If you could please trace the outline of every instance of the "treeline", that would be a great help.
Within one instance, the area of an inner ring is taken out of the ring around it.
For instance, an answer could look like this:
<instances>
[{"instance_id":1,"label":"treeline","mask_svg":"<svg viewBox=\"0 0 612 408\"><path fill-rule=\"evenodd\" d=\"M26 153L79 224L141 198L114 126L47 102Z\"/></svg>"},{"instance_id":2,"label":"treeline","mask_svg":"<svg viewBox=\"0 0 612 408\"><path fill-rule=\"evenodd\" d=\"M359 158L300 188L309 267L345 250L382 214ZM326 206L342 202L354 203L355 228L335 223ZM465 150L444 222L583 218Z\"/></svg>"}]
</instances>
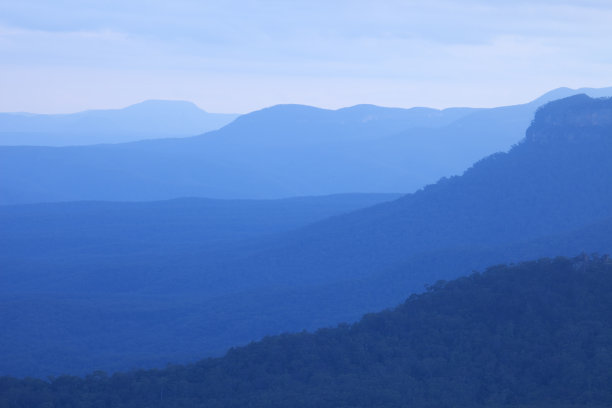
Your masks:
<instances>
[{"instance_id":1,"label":"treeline","mask_svg":"<svg viewBox=\"0 0 612 408\"><path fill-rule=\"evenodd\" d=\"M606 256L582 256L574 259L558 258L490 268L486 272L431 286L426 293L412 296L396 309L364 316L358 323L310 333L289 334L271 337L230 351L222 358L204 360L191 365L108 375L99 371L85 377L62 376L48 380L0 378L0 407L79 407L423 407L609 407L612 402L612 261Z\"/></svg>"}]
</instances>

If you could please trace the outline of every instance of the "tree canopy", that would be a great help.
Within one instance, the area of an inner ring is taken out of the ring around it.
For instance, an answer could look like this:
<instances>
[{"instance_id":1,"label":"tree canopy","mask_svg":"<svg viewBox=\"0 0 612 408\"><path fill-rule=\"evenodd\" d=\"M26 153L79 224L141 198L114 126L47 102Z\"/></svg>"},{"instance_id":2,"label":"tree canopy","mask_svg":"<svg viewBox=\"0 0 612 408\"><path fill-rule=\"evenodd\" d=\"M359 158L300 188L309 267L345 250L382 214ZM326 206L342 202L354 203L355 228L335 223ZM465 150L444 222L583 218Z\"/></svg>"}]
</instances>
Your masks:
<instances>
[{"instance_id":1,"label":"tree canopy","mask_svg":"<svg viewBox=\"0 0 612 408\"><path fill-rule=\"evenodd\" d=\"M502 265L449 282L438 282L421 295L413 295L397 308L364 316L358 323L308 332L269 337L241 348L232 349L222 358L206 359L194 364L108 375L102 372L95 372L83 378L64 376L44 380L0 378L0 406L5 407L229 407L608 407L612 401L612 263L607 256L582 256L573 259L561 258L547 259L507 266Z\"/></svg>"}]
</instances>

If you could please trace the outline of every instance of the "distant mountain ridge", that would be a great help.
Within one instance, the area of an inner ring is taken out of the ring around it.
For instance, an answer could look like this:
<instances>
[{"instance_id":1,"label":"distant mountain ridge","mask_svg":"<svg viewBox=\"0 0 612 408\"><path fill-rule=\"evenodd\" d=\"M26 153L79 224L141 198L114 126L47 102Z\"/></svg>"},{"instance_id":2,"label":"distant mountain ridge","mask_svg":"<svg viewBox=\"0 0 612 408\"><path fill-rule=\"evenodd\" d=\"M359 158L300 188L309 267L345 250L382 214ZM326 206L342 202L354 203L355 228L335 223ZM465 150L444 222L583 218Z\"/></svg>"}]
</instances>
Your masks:
<instances>
[{"instance_id":1,"label":"distant mountain ridge","mask_svg":"<svg viewBox=\"0 0 612 408\"><path fill-rule=\"evenodd\" d=\"M447 125L478 110L473 108L450 108L442 110L421 107L409 108L390 108L373 105L358 105L334 110L324 109L303 105L286 104L273 106L243 115L224 129L223 133L231 136L255 133L257 142L267 143L272 140L277 142L279 137L290 138L292 143L308 143L322 133L330 141L336 141L346 139L353 141L359 141L363 139L379 139L405 130L409 128L439 128ZM254 132L261 129L259 133Z\"/></svg>"},{"instance_id":2,"label":"distant mountain ridge","mask_svg":"<svg viewBox=\"0 0 612 408\"><path fill-rule=\"evenodd\" d=\"M399 110L364 105L333 111L297 105L281 105L244 115L219 130L194 137L146 141L111 145L54 148L44 147L0 147L0 204L87 200L130 201L162 200L188 196L230 199L244 198L265 199L361 192L371 193L412 192L443 177L460 174L474 162L487 155L508 149L519 142L541 102L535 101L529 104L489 109L450 109L439 111L422 108ZM611 87L596 92L612 92Z\"/></svg>"},{"instance_id":3,"label":"distant mountain ridge","mask_svg":"<svg viewBox=\"0 0 612 408\"><path fill-rule=\"evenodd\" d=\"M92 110L69 114L0 113L0 145L31 145L52 146L85 145L104 143L122 143L146 139L193 136L201 133L218 129L234 120L239 115L233 114L215 114L204 111L191 102L162 100L148 100L122 109Z\"/></svg>"}]
</instances>

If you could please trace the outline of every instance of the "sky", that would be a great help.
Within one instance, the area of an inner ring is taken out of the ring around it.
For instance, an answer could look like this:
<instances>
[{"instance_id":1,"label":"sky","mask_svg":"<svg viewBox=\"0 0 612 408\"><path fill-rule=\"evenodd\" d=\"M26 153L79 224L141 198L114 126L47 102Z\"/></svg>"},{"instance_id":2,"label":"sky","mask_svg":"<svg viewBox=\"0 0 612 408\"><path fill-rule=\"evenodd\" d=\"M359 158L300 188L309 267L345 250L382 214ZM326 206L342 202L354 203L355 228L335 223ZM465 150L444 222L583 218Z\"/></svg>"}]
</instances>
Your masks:
<instances>
[{"instance_id":1,"label":"sky","mask_svg":"<svg viewBox=\"0 0 612 408\"><path fill-rule=\"evenodd\" d=\"M280 103L298 103L334 109L362 103L401 107L426 106L440 108L455 106L487 107L525 103L556 87L612 87L612 1L505 0L351 1L292 1L116 0L1 0L0 5L0 112L65 113L98 108L118 108L149 99L190 100L209 112L244 113Z\"/></svg>"}]
</instances>

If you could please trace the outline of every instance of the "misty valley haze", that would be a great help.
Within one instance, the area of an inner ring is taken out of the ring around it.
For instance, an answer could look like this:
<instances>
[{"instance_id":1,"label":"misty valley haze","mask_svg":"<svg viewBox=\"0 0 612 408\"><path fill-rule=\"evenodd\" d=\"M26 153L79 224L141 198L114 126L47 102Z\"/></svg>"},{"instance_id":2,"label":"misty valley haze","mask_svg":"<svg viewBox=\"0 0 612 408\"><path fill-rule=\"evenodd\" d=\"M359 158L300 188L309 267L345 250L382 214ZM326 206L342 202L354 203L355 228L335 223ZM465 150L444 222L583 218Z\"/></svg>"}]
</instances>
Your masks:
<instances>
[{"instance_id":1,"label":"misty valley haze","mask_svg":"<svg viewBox=\"0 0 612 408\"><path fill-rule=\"evenodd\" d=\"M444 404L505 407L605 406L608 402L610 326L610 259L591 253L612 253L612 160L612 98L589 98L612 93L609 89L557 89L526 105L484 109L394 109L363 105L333 111L298 105L280 105L239 117L218 130L196 136L79 147L1 146L0 283L0 346L5 352L0 367L0 404L11 407L129 406L359 406L365 402L390 406Z\"/></svg>"},{"instance_id":2,"label":"misty valley haze","mask_svg":"<svg viewBox=\"0 0 612 408\"><path fill-rule=\"evenodd\" d=\"M144 1L0 0L0 408L612 408L612 159L612 2L551 0L509 1L304 1Z\"/></svg>"}]
</instances>

